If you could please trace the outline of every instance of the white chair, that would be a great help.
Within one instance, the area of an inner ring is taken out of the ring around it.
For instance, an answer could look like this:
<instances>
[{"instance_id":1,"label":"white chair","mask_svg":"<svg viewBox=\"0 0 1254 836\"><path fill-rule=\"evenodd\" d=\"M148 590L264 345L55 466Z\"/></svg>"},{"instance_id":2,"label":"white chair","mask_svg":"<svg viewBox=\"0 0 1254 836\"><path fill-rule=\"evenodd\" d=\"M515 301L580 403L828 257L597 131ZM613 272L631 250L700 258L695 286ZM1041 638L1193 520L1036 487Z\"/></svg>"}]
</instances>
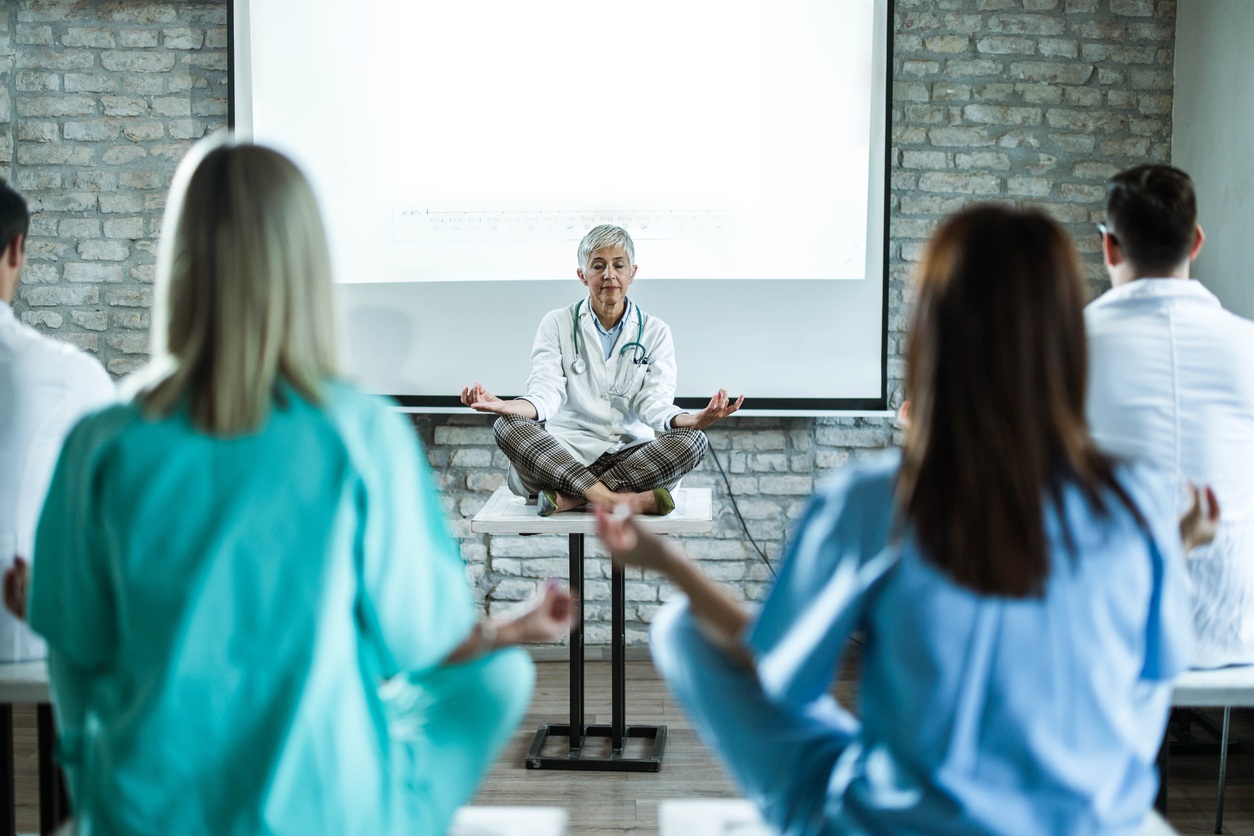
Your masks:
<instances>
[{"instance_id":1,"label":"white chair","mask_svg":"<svg viewBox=\"0 0 1254 836\"><path fill-rule=\"evenodd\" d=\"M1254 707L1254 664L1207 670L1193 670L1185 672L1174 680L1172 705L1179 708L1222 707L1224 711L1220 744L1220 765L1217 798L1215 833L1221 834L1226 780L1227 753L1231 711L1233 707ZM1166 781L1166 770L1162 778Z\"/></svg>"}]
</instances>

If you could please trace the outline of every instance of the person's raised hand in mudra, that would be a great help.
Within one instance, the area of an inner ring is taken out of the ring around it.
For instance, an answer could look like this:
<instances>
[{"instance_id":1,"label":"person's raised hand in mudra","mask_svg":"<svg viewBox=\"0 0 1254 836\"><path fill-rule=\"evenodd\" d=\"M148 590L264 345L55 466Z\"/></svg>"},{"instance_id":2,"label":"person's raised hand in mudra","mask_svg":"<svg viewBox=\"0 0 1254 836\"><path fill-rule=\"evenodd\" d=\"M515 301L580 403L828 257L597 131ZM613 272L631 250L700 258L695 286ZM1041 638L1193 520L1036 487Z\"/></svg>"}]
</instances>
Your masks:
<instances>
[{"instance_id":1,"label":"person's raised hand in mudra","mask_svg":"<svg viewBox=\"0 0 1254 836\"><path fill-rule=\"evenodd\" d=\"M484 387L477 382L471 386L464 388L461 394L461 402L466 406L476 411L495 414L504 416L513 415L534 419L538 417L535 407L530 401L524 399L504 400L493 395Z\"/></svg>"},{"instance_id":2,"label":"person's raised hand in mudra","mask_svg":"<svg viewBox=\"0 0 1254 836\"><path fill-rule=\"evenodd\" d=\"M736 412L744 403L744 394L732 402L725 389L720 389L711 399L708 405L696 413L679 413L671 420L671 426L677 429L682 428L704 429Z\"/></svg>"}]
</instances>

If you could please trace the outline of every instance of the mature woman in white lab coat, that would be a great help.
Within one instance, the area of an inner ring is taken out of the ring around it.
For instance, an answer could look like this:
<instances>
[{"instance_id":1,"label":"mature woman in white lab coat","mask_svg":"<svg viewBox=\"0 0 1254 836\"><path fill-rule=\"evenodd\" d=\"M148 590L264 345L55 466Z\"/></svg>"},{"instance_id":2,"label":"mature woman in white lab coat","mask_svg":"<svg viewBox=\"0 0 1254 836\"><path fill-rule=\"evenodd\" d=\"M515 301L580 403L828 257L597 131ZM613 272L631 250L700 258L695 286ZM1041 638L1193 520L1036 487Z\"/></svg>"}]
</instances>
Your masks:
<instances>
[{"instance_id":1,"label":"mature woman in white lab coat","mask_svg":"<svg viewBox=\"0 0 1254 836\"><path fill-rule=\"evenodd\" d=\"M542 517L593 502L607 507L625 503L637 513L666 514L675 508L669 490L702 461L709 443L702 430L741 408L743 395L733 403L722 389L695 415L674 405L676 367L672 337L667 323L644 312L626 296L636 273L633 242L626 230L604 224L589 231L578 247L579 277L589 296L567 307L549 312L542 320L532 348L532 368L523 398L508 401L497 398L477 383L462 392L462 403L476 410L501 415L495 426L497 443L511 461L509 485L516 494L535 497Z\"/></svg>"}]
</instances>

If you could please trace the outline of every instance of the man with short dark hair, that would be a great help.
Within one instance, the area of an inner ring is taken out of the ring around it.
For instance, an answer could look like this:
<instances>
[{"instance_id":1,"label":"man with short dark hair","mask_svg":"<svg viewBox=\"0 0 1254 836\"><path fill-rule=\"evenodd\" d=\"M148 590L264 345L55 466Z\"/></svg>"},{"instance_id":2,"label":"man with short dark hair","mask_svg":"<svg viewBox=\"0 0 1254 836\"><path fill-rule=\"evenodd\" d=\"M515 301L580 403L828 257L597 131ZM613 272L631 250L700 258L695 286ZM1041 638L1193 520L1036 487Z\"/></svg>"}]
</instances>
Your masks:
<instances>
[{"instance_id":1,"label":"man with short dark hair","mask_svg":"<svg viewBox=\"0 0 1254 836\"><path fill-rule=\"evenodd\" d=\"M24 248L30 219L24 198L0 178L0 571L8 568L19 554L30 558L35 528L64 438L84 414L113 400L114 387L108 375L96 360L70 345L49 338L17 320L11 308L25 261ZM7 612L0 611L0 662L36 658L46 655L43 642Z\"/></svg>"},{"instance_id":2,"label":"man with short dark hair","mask_svg":"<svg viewBox=\"0 0 1254 836\"><path fill-rule=\"evenodd\" d=\"M1093 437L1106 452L1149 461L1171 474L1183 503L1188 483L1212 485L1223 514L1215 542L1192 551L1187 568L1193 583L1196 667L1254 662L1254 363L1254 324L1225 310L1215 296L1190 275L1190 265L1204 243L1191 179L1181 170L1165 165L1141 165L1114 176L1108 185L1106 223L1099 224L1107 269L1113 287L1086 308L1090 358L1088 416Z\"/></svg>"}]
</instances>

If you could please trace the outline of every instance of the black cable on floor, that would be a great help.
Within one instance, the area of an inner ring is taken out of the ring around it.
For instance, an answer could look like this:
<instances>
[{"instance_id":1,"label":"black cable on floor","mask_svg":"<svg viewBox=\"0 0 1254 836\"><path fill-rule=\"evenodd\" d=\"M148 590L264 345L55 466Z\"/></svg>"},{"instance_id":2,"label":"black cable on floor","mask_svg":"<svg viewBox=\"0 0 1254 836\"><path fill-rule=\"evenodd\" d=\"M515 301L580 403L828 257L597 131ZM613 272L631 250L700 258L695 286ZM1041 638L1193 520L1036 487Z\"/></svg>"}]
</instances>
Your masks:
<instances>
[{"instance_id":1,"label":"black cable on floor","mask_svg":"<svg viewBox=\"0 0 1254 836\"><path fill-rule=\"evenodd\" d=\"M765 552L758 544L750 532L747 524L740 511L728 477L714 448L710 446L709 452L723 478L734 512L740 523L749 541L760 556L774 579L776 572Z\"/></svg>"}]
</instances>

